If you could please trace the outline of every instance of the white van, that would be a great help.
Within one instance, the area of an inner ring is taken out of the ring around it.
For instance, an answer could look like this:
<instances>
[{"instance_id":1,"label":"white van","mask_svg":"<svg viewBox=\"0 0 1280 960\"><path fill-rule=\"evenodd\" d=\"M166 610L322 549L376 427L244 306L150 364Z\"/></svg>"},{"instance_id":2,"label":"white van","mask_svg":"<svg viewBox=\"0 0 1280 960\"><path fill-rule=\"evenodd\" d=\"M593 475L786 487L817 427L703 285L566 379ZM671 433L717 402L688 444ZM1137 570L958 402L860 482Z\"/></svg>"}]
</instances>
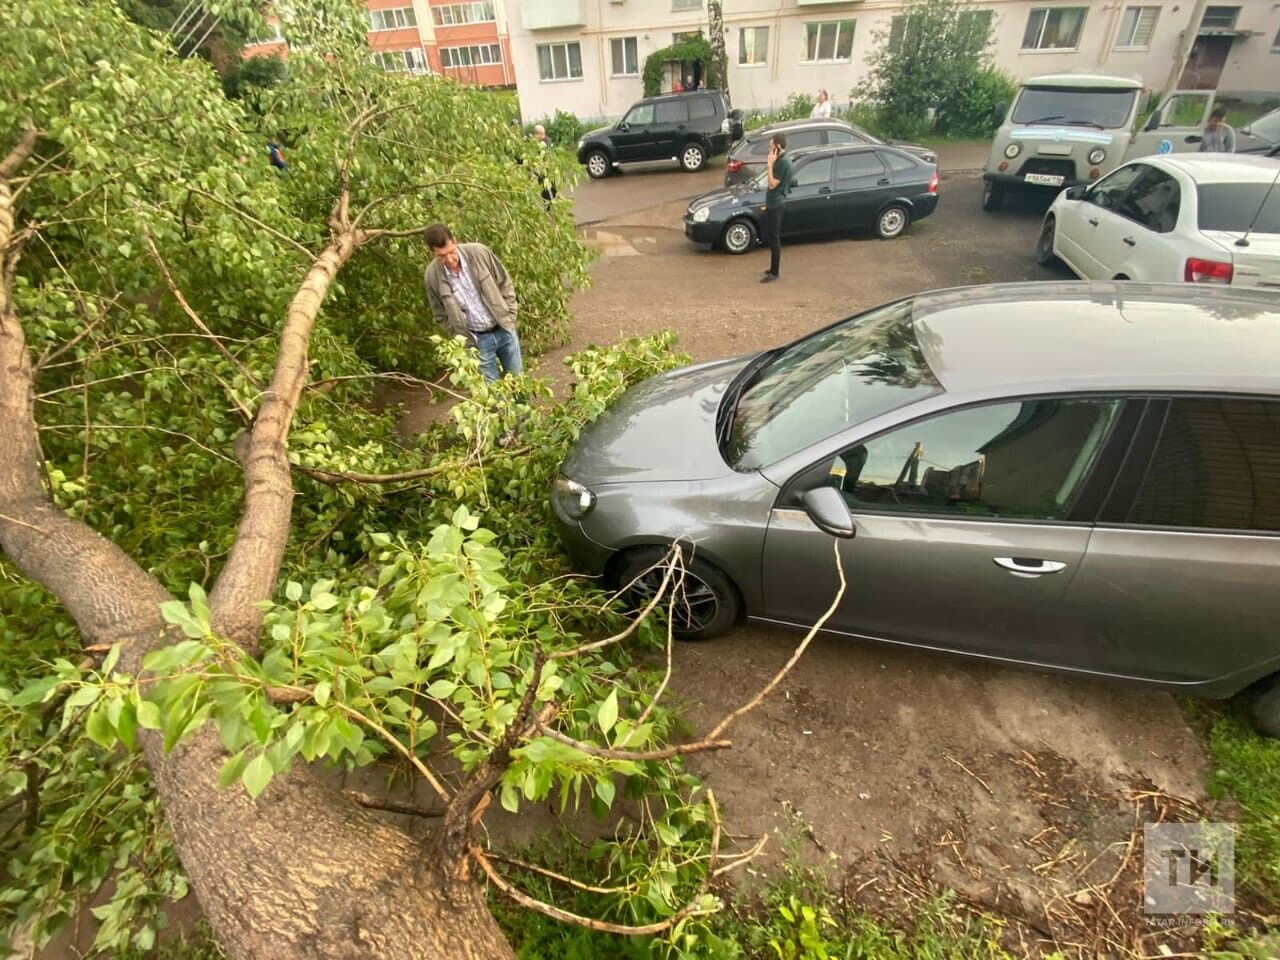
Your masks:
<instances>
[{"instance_id":1,"label":"white van","mask_svg":"<svg viewBox=\"0 0 1280 960\"><path fill-rule=\"evenodd\" d=\"M1142 81L1113 76L1062 74L1034 77L1022 83L1006 116L1003 105L996 108L1003 121L995 136L984 173L983 210L997 211L1009 190L1062 188L1095 181L1126 160L1152 154L1197 151L1214 99L1213 91L1178 91L1168 96L1140 131L1134 131L1135 122L1145 99Z\"/></svg>"}]
</instances>

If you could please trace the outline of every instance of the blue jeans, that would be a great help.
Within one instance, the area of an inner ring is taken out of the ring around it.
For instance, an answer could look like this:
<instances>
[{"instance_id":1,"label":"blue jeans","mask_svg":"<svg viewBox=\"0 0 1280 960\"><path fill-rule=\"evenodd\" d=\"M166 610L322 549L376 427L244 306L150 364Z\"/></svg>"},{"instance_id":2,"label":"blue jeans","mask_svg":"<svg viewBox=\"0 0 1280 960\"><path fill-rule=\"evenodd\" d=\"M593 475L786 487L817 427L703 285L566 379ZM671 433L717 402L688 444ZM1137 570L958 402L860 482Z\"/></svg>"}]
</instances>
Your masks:
<instances>
[{"instance_id":1,"label":"blue jeans","mask_svg":"<svg viewBox=\"0 0 1280 960\"><path fill-rule=\"evenodd\" d=\"M518 336L514 330L508 331L499 326L490 331L479 333L471 333L480 356L481 371L487 380L493 381L499 378L499 363L502 368L502 375L523 373L523 365Z\"/></svg>"}]
</instances>

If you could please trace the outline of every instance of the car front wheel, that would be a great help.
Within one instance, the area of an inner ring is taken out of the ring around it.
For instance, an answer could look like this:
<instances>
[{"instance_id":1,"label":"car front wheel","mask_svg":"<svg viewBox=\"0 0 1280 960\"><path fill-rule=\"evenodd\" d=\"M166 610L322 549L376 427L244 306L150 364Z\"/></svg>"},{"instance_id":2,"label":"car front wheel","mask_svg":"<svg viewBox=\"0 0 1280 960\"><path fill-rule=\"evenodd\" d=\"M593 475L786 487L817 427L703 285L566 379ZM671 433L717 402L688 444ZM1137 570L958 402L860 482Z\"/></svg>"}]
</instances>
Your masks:
<instances>
[{"instance_id":1,"label":"car front wheel","mask_svg":"<svg viewBox=\"0 0 1280 960\"><path fill-rule=\"evenodd\" d=\"M690 143L685 146L681 154L680 162L683 169L687 172L697 172L705 166L707 160L705 151L700 144Z\"/></svg>"},{"instance_id":2,"label":"car front wheel","mask_svg":"<svg viewBox=\"0 0 1280 960\"><path fill-rule=\"evenodd\" d=\"M611 165L607 155L602 151L597 150L591 152L586 158L586 166L589 176L594 179L601 179L605 177L609 174Z\"/></svg>"},{"instance_id":3,"label":"car front wheel","mask_svg":"<svg viewBox=\"0 0 1280 960\"><path fill-rule=\"evenodd\" d=\"M748 220L740 218L732 221L727 225L722 236L722 243L726 251L732 254L743 254L754 248L757 238L757 232L755 226Z\"/></svg>"},{"instance_id":4,"label":"car front wheel","mask_svg":"<svg viewBox=\"0 0 1280 960\"><path fill-rule=\"evenodd\" d=\"M881 212L876 222L877 235L882 239L893 239L899 236L904 232L910 221L909 213L905 208L899 205L893 205Z\"/></svg>"},{"instance_id":5,"label":"car front wheel","mask_svg":"<svg viewBox=\"0 0 1280 960\"><path fill-rule=\"evenodd\" d=\"M1254 728L1263 735L1274 738L1280 738L1280 674L1276 674L1262 681L1247 693L1249 718Z\"/></svg>"},{"instance_id":6,"label":"car front wheel","mask_svg":"<svg viewBox=\"0 0 1280 960\"><path fill-rule=\"evenodd\" d=\"M673 635L679 640L696 641L713 638L727 631L738 620L742 606L737 590L727 576L717 568L697 557L685 560L684 571L673 570L668 590L676 591L662 597L657 605L670 615ZM667 569L663 562L667 552L659 548L643 548L628 554L619 569L618 584L626 590L625 599L633 613L643 609L661 588Z\"/></svg>"},{"instance_id":7,"label":"car front wheel","mask_svg":"<svg viewBox=\"0 0 1280 960\"><path fill-rule=\"evenodd\" d=\"M1050 215L1045 218L1036 247L1036 262L1043 266L1050 266L1058 259L1055 252L1056 218Z\"/></svg>"}]
</instances>

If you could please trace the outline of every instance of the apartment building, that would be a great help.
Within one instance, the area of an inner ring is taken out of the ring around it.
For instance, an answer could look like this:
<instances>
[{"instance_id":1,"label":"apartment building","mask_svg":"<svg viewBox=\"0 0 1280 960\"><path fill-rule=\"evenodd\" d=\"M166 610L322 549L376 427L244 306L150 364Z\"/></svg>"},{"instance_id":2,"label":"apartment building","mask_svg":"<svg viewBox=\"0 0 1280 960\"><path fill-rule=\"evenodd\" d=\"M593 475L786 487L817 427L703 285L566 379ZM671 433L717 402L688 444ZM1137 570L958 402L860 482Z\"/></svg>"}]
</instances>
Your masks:
<instances>
[{"instance_id":1,"label":"apartment building","mask_svg":"<svg viewBox=\"0 0 1280 960\"><path fill-rule=\"evenodd\" d=\"M1157 91L1168 83L1183 30L1193 29L1197 37L1182 84L1260 97L1280 96L1280 2L1257 0L1207 6L1198 24L1189 23L1196 6L1192 0L1148 0L1134 4L1119 0L970 0L966 15L988 19L993 28L991 53L995 63L1019 78L1055 72L1105 73L1136 77ZM641 73L647 56L686 35L708 29L706 0L508 0L508 25L522 114L529 119L563 109L584 117L615 117L642 95ZM900 42L911 34L899 0L723 0L723 20L733 105L758 110L781 105L792 92L827 89L837 103L849 100L850 90L866 76L868 55L882 42ZM689 65L664 65L664 90L679 84Z\"/></svg>"},{"instance_id":2,"label":"apartment building","mask_svg":"<svg viewBox=\"0 0 1280 960\"><path fill-rule=\"evenodd\" d=\"M473 85L502 87L513 86L515 81L508 30L502 0L467 0L463 2L446 2L442 0L366 0L366 16L369 24L368 41L374 60L388 72L439 73ZM273 26L274 34L245 47L245 55L279 54L286 48L278 26Z\"/></svg>"}]
</instances>

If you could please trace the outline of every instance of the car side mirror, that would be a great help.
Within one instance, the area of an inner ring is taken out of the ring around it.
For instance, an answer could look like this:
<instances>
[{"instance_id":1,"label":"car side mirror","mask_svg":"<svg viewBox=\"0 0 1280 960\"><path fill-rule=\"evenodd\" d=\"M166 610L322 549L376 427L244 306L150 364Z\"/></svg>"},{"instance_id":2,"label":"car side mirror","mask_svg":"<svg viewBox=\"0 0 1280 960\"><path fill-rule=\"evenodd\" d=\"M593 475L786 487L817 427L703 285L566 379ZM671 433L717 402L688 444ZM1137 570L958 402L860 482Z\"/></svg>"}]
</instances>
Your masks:
<instances>
[{"instance_id":1,"label":"car side mirror","mask_svg":"<svg viewBox=\"0 0 1280 960\"><path fill-rule=\"evenodd\" d=\"M1144 132L1156 131L1160 126L1162 116L1161 109L1156 109L1149 118L1143 128Z\"/></svg>"},{"instance_id":2,"label":"car side mirror","mask_svg":"<svg viewBox=\"0 0 1280 960\"><path fill-rule=\"evenodd\" d=\"M1065 194L1068 199L1077 200L1084 198L1087 191L1087 185L1079 184L1066 189Z\"/></svg>"},{"instance_id":3,"label":"car side mirror","mask_svg":"<svg viewBox=\"0 0 1280 960\"><path fill-rule=\"evenodd\" d=\"M823 485L807 491L802 495L802 505L810 520L821 530L837 538L850 539L856 535L856 527L843 495L833 487Z\"/></svg>"},{"instance_id":4,"label":"car side mirror","mask_svg":"<svg viewBox=\"0 0 1280 960\"><path fill-rule=\"evenodd\" d=\"M1246 136L1252 136L1251 125L1246 125L1240 129L1240 133Z\"/></svg>"},{"instance_id":5,"label":"car side mirror","mask_svg":"<svg viewBox=\"0 0 1280 960\"><path fill-rule=\"evenodd\" d=\"M1003 102L997 102L992 109L992 121L998 125L1002 123L1003 121L1006 109L1006 104Z\"/></svg>"},{"instance_id":6,"label":"car side mirror","mask_svg":"<svg viewBox=\"0 0 1280 960\"><path fill-rule=\"evenodd\" d=\"M790 182L790 187L793 188L797 187L799 185L798 178L792 178Z\"/></svg>"},{"instance_id":7,"label":"car side mirror","mask_svg":"<svg viewBox=\"0 0 1280 960\"><path fill-rule=\"evenodd\" d=\"M623 132L628 132L630 128L629 122L624 121L620 121L618 125L618 129Z\"/></svg>"}]
</instances>

